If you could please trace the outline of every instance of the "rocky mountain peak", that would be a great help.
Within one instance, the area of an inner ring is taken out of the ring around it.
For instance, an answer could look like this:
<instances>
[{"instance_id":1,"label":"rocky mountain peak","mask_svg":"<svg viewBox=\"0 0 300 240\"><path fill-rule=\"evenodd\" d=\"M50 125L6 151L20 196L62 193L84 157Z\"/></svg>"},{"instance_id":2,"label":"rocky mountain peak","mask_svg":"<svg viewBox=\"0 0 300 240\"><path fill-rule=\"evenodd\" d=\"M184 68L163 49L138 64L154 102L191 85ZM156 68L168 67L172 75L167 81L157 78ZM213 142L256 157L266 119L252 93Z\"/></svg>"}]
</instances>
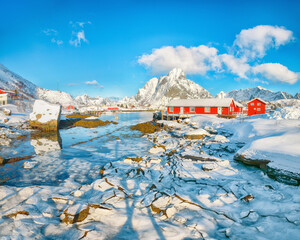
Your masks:
<instances>
[{"instance_id":1,"label":"rocky mountain peak","mask_svg":"<svg viewBox=\"0 0 300 240\"><path fill-rule=\"evenodd\" d=\"M178 68L175 68L173 69L169 72L168 77L171 79L177 80L178 79L186 79L186 76L182 69Z\"/></svg>"},{"instance_id":2,"label":"rocky mountain peak","mask_svg":"<svg viewBox=\"0 0 300 240\"><path fill-rule=\"evenodd\" d=\"M171 99L205 98L212 97L210 93L202 87L191 80L187 79L182 69L178 68L172 69L167 76L161 76L159 79L155 78L150 79L144 86L143 88L139 89L137 94L135 98L138 103L142 105L149 105L158 106L162 104L166 105Z\"/></svg>"}]
</instances>

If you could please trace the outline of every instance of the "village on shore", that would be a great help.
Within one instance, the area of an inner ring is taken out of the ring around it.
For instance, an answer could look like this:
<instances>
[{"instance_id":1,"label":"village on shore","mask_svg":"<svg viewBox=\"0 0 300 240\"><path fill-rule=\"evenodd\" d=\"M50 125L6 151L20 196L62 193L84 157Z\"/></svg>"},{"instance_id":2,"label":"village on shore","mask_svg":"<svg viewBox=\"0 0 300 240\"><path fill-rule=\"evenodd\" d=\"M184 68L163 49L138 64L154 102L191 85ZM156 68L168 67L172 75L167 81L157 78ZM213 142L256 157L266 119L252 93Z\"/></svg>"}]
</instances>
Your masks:
<instances>
[{"instance_id":1,"label":"village on shore","mask_svg":"<svg viewBox=\"0 0 300 240\"><path fill-rule=\"evenodd\" d=\"M280 236L279 229L292 239L299 235L299 216L300 154L299 150L300 140L299 109L297 105L290 107L290 100L280 100L274 104L258 97L239 102L220 93L216 98L174 99L165 104L153 106L147 105L117 104L81 107L51 103L41 99L31 100L20 97L16 91L0 90L0 173L0 203L2 207L0 226L2 235L19 238L104 239L110 238L171 239L186 238L207 239L246 238L253 235L263 238L276 238Z\"/></svg>"}]
</instances>

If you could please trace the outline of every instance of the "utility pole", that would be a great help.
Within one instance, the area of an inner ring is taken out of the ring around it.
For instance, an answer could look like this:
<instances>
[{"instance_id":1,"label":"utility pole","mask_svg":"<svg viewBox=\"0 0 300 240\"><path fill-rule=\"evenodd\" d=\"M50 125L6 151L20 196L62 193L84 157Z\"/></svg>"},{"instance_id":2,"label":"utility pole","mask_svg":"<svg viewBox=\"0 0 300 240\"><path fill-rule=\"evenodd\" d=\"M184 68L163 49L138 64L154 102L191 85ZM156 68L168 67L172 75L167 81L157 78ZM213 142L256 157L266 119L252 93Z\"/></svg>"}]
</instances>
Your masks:
<instances>
[{"instance_id":1,"label":"utility pole","mask_svg":"<svg viewBox=\"0 0 300 240\"><path fill-rule=\"evenodd\" d=\"M162 120L164 120L163 111L163 100L161 96L161 114Z\"/></svg>"}]
</instances>

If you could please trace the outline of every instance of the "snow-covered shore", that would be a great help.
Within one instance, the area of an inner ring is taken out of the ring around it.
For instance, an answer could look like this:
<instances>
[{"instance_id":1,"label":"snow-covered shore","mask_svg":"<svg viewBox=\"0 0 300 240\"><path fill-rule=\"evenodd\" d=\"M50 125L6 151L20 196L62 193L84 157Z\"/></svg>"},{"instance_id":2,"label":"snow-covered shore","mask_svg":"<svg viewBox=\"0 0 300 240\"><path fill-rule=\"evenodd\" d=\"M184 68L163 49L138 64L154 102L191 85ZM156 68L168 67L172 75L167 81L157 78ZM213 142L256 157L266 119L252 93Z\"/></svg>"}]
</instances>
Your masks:
<instances>
[{"instance_id":1,"label":"snow-covered shore","mask_svg":"<svg viewBox=\"0 0 300 240\"><path fill-rule=\"evenodd\" d=\"M242 120L219 119L214 116L198 116L180 123L168 121L160 121L166 129L143 137L154 143L147 153L139 154L140 150L135 152L136 156L108 162L101 165L101 154L95 150L98 145L88 141L84 144L66 150L65 154L71 154L82 150L82 158L77 154L62 162L60 151L34 157L31 161L27 161L24 167L28 167L24 173L24 179L35 177L51 178L51 173L64 168L66 178L55 185L39 185L20 187L5 185L0 186L0 203L2 207L0 226L1 236L16 238L95 239L119 238L134 239L228 239L296 239L300 233L300 197L299 186L288 185L272 180L259 169L247 167L234 161L233 156L238 152L244 152L257 146L256 151L269 151L276 142L269 138L295 134L300 133L294 130L299 128L299 120L279 121L256 117ZM300 157L293 147L280 149L280 145L276 145L276 151L281 151L281 154L296 154L294 158ZM191 139L184 136L191 132L206 136L200 139ZM89 159L98 163L98 167L89 169L90 163L82 160ZM90 174L94 177L94 181L82 183L81 179L86 179ZM269 143L269 147L265 144L252 144L264 139ZM115 136L106 146L120 140ZM128 152L135 146L126 144Z\"/></svg>"}]
</instances>

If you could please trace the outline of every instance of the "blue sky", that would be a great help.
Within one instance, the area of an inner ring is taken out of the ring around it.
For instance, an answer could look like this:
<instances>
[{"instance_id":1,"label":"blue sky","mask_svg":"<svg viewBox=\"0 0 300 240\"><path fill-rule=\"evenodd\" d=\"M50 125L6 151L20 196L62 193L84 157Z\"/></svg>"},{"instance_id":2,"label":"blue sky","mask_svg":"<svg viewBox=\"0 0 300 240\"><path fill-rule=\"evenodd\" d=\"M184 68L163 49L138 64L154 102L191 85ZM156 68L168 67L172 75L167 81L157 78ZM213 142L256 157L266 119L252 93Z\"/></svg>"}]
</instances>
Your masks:
<instances>
[{"instance_id":1,"label":"blue sky","mask_svg":"<svg viewBox=\"0 0 300 240\"><path fill-rule=\"evenodd\" d=\"M86 93L92 96L133 96L151 77L164 75L174 67L182 67L189 78L202 86L215 95L220 91L252 87L259 85L274 91L283 90L293 94L300 92L299 67L300 45L299 41L300 31L300 1L154 1L78 1L74 0L70 1L32 1L0 0L1 5L0 24L0 63L27 79L44 88L66 91L75 96Z\"/></svg>"}]
</instances>

